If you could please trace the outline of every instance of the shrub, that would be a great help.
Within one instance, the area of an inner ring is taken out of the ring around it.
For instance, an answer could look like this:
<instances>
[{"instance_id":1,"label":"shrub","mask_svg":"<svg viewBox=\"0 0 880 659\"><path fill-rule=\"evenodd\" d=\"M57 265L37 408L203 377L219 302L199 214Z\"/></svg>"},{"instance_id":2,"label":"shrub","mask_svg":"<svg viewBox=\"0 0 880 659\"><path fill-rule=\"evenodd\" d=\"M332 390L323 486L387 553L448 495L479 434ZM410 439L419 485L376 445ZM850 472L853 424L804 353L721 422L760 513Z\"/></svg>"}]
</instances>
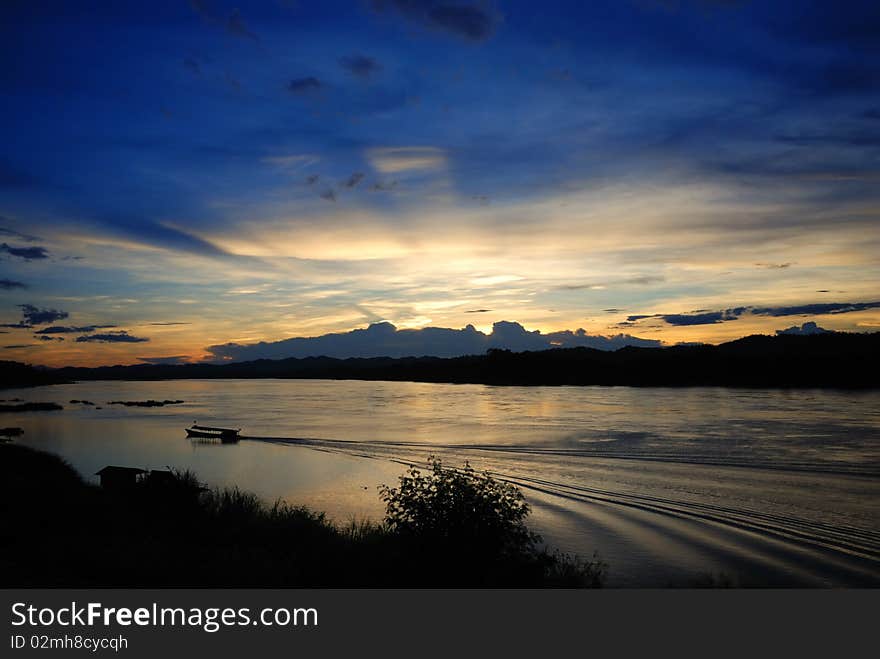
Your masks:
<instances>
[{"instance_id":1,"label":"shrub","mask_svg":"<svg viewBox=\"0 0 880 659\"><path fill-rule=\"evenodd\" d=\"M467 462L462 469L444 467L440 459L430 455L427 474L412 467L401 477L397 489L382 485L379 492L386 505L385 528L402 542L407 554L399 557L398 568L405 571L408 564L415 574L409 579L439 585L461 583L469 585L574 586L600 587L603 583L606 566L601 560L585 561L578 557L544 548L540 536L530 531L525 524L530 508L521 491L515 485L496 479L488 472L477 473Z\"/></svg>"},{"instance_id":2,"label":"shrub","mask_svg":"<svg viewBox=\"0 0 880 659\"><path fill-rule=\"evenodd\" d=\"M445 468L439 460L432 455L429 459L430 472L426 474L412 467L401 477L399 488L380 487L380 494L386 505L386 523L391 531L448 549L465 546L470 553L515 554L531 549L541 538L530 532L524 523L530 509L519 489L512 484L497 480L487 472L477 473L467 462L463 469Z\"/></svg>"}]
</instances>

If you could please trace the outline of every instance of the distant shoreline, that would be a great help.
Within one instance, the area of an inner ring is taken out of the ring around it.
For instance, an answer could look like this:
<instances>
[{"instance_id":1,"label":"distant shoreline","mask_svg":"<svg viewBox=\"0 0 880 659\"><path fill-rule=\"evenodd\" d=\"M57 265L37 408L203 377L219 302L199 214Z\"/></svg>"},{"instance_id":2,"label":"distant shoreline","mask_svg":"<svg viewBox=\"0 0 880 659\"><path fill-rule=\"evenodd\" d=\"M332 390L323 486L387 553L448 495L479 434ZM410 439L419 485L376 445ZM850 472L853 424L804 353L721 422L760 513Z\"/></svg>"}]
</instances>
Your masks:
<instances>
[{"instance_id":1,"label":"distant shoreline","mask_svg":"<svg viewBox=\"0 0 880 659\"><path fill-rule=\"evenodd\" d=\"M862 334L835 333L809 336L752 336L719 345L678 346L663 348L623 348L614 352L585 348L576 348L516 353L505 350L490 350L484 355L453 357L355 358L307 357L222 364L142 365L40 369L13 362L0 363L0 374L7 387L29 386L99 380L147 381L197 379L310 379L477 384L504 386L588 386L683 387L707 386L773 388L833 388L847 390L880 388L880 333Z\"/></svg>"}]
</instances>

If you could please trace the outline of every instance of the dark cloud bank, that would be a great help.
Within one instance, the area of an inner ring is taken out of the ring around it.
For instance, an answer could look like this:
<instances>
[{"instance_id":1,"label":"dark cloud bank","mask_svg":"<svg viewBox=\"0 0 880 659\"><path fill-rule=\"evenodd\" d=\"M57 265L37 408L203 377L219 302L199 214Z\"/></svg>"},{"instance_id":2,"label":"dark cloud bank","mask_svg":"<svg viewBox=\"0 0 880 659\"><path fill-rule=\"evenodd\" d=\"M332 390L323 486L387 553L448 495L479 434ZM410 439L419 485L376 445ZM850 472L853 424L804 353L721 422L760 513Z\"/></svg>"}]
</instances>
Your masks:
<instances>
[{"instance_id":1,"label":"dark cloud bank","mask_svg":"<svg viewBox=\"0 0 880 659\"><path fill-rule=\"evenodd\" d=\"M483 353L492 348L520 351L535 351L556 348L588 347L603 350L614 350L627 346L660 347L661 341L638 338L623 334L609 337L589 335L582 329L543 334L539 331L528 331L519 323L503 321L494 323L492 332L488 335L469 325L463 329L433 328L398 330L393 324L385 322L372 324L368 328L308 338L294 338L273 342L262 342L248 345L233 343L210 346L206 349L219 361L249 361L259 359L275 359L325 356L338 358L359 357L395 357L422 356L451 357Z\"/></svg>"},{"instance_id":2,"label":"dark cloud bank","mask_svg":"<svg viewBox=\"0 0 880 659\"><path fill-rule=\"evenodd\" d=\"M15 257L21 258L28 261L45 259L49 257L47 248L38 246L26 247L15 247L3 242L0 246L0 251Z\"/></svg>"},{"instance_id":3,"label":"dark cloud bank","mask_svg":"<svg viewBox=\"0 0 880 659\"><path fill-rule=\"evenodd\" d=\"M52 323L66 318L69 316L68 312L54 309L42 309L30 304L18 305L22 312L22 319L19 323L11 324L3 324L2 327L19 328L31 328L37 325L42 325Z\"/></svg>"},{"instance_id":4,"label":"dark cloud bank","mask_svg":"<svg viewBox=\"0 0 880 659\"><path fill-rule=\"evenodd\" d=\"M95 334L84 335L77 338L75 342L121 343L138 343L150 341L148 338L134 336L125 331L114 332Z\"/></svg>"},{"instance_id":5,"label":"dark cloud bank","mask_svg":"<svg viewBox=\"0 0 880 659\"><path fill-rule=\"evenodd\" d=\"M629 315L626 323L631 324L645 319L658 318L671 325L684 326L714 324L736 320L746 314L774 317L781 317L803 315L835 315L866 310L880 307L880 301L873 302L835 303L817 303L792 306L770 307L737 307L714 311L703 310L682 314L663 314Z\"/></svg>"},{"instance_id":6,"label":"dark cloud bank","mask_svg":"<svg viewBox=\"0 0 880 659\"><path fill-rule=\"evenodd\" d=\"M40 335L64 334L75 333L88 333L93 332L97 329L115 328L115 325L91 325L87 326L50 326L36 331L35 334Z\"/></svg>"}]
</instances>

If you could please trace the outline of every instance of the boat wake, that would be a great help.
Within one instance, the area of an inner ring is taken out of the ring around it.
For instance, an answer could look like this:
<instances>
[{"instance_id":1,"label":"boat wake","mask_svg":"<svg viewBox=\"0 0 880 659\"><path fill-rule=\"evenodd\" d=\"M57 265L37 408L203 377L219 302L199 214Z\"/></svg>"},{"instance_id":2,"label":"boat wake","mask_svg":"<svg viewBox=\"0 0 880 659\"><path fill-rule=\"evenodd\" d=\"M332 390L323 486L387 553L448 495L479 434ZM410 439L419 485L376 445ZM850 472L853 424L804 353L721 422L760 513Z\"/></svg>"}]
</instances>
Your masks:
<instances>
[{"instance_id":1,"label":"boat wake","mask_svg":"<svg viewBox=\"0 0 880 659\"><path fill-rule=\"evenodd\" d=\"M424 466L428 451L452 464L469 461L481 469L488 469L495 477L523 488L552 507L588 518L597 505L638 516L641 535L646 527L661 527L665 542L675 534L688 533L690 539L705 542L708 533L713 551L722 552L733 543L743 544L738 553L772 556L780 571L793 574L812 564L810 576L828 570L848 578L840 580L804 579L805 583L880 585L880 534L873 518L837 515L833 510L813 510L815 499L807 506L788 505L773 488L784 476L774 474L780 470L793 472L784 478L802 489L815 490L810 478L830 482L845 481L876 492L878 485L869 466L800 464L780 466L666 455L624 456L589 450L523 446L336 440L312 438L248 437L248 440L303 447L364 458L386 460L408 466ZM733 478L738 496L724 496L724 492L701 487L702 482L714 483L715 478ZM761 494L752 493L755 470L773 470L761 475ZM613 477L609 477L604 463L614 463ZM666 479L678 479L673 487ZM628 480L619 476L625 470Z\"/></svg>"}]
</instances>

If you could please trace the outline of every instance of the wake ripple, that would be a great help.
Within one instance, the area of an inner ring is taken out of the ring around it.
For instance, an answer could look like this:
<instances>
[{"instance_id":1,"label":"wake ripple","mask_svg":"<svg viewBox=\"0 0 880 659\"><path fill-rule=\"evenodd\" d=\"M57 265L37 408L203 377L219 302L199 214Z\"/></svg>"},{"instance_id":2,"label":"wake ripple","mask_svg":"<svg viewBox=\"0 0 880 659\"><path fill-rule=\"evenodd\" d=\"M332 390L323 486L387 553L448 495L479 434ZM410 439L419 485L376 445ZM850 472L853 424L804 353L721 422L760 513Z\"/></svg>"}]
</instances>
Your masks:
<instances>
[{"instance_id":1,"label":"wake ripple","mask_svg":"<svg viewBox=\"0 0 880 659\"><path fill-rule=\"evenodd\" d=\"M492 470L492 476L526 489L581 503L602 502L680 519L689 519L777 538L793 543L829 550L867 561L869 565L878 564L868 570L878 579L876 570L880 569L880 533L873 529L846 524L832 524L746 507L739 507L603 489L520 474ZM360 441L307 438L248 437L242 439L288 445L294 445L366 458L387 460L407 466L424 466L423 462L406 458L404 454L411 451L453 451L457 453L479 452L571 458L605 458L676 462L691 464L769 468L853 476L869 476L872 472L848 466L801 464L783 467L697 459L682 459L678 456L624 456L585 450L474 444L429 444L409 442Z\"/></svg>"}]
</instances>

